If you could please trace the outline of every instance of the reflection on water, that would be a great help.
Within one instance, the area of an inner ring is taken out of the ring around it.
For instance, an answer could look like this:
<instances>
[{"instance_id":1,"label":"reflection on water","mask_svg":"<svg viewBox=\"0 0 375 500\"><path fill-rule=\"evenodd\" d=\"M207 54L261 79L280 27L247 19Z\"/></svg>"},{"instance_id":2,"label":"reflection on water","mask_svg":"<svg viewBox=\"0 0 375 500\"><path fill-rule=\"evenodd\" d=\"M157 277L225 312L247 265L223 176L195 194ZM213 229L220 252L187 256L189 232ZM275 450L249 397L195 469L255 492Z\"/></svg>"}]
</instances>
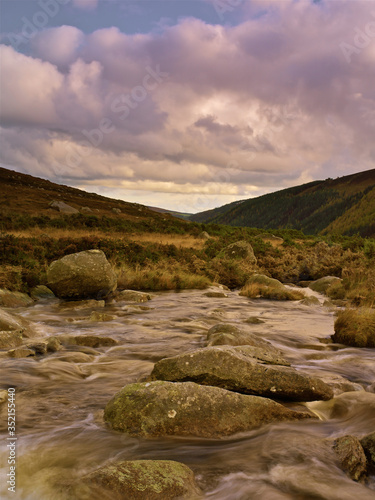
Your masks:
<instances>
[{"instance_id":1,"label":"reflection on water","mask_svg":"<svg viewBox=\"0 0 375 500\"><path fill-rule=\"evenodd\" d=\"M207 298L199 291L157 293L147 306L115 304L107 305L104 311L115 318L109 322L90 322L91 311L70 311L59 309L57 301L45 302L17 312L37 323L42 336L77 334L109 336L119 341L117 346L93 348L73 346L49 355L32 359L0 359L0 388L17 387L17 496L7 492L4 479L0 486L0 497L21 500L71 500L66 486L84 474L110 461L129 459L170 459L180 461L193 468L206 499L229 500L330 500L375 499L374 477L365 485L352 482L337 466L329 440L348 433L360 437L375 430L375 396L373 392L375 377L374 351L370 349L339 348L319 341L333 334L333 313L319 306L308 307L293 303L258 300L252 301L233 292L228 292L229 298ZM102 416L106 403L124 385L143 379L152 372L154 361L204 346L207 330L219 322L232 323L267 340L280 349L292 365L333 384L337 395L333 400L306 404L322 420L274 424L243 434L220 440L184 439L175 438L148 440L132 438L106 428ZM7 472L7 452L2 450L2 478ZM6 417L3 404L0 426L6 438ZM252 316L262 319L264 323L252 324L245 321Z\"/></svg>"}]
</instances>

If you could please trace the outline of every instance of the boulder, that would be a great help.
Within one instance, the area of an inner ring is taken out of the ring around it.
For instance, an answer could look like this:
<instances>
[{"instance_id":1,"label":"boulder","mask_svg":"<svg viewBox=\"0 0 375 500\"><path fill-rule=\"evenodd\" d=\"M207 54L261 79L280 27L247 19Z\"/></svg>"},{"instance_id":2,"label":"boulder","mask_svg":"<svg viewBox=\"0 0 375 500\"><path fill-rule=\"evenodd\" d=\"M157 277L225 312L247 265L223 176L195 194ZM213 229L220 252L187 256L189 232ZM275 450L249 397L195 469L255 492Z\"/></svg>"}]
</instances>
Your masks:
<instances>
[{"instance_id":1,"label":"boulder","mask_svg":"<svg viewBox=\"0 0 375 500\"><path fill-rule=\"evenodd\" d=\"M375 432L372 433L367 435L363 438L360 441L361 444L364 450L366 456L370 465L375 468Z\"/></svg>"},{"instance_id":2,"label":"boulder","mask_svg":"<svg viewBox=\"0 0 375 500\"><path fill-rule=\"evenodd\" d=\"M55 200L49 203L50 207L55 209L64 214L76 214L80 212L76 209L77 208L72 207L64 202Z\"/></svg>"},{"instance_id":3,"label":"boulder","mask_svg":"<svg viewBox=\"0 0 375 500\"><path fill-rule=\"evenodd\" d=\"M333 276L327 276L316 280L309 284L309 288L316 292L322 293L325 294L328 288L332 285L336 283L340 283L342 281L340 278Z\"/></svg>"},{"instance_id":4,"label":"boulder","mask_svg":"<svg viewBox=\"0 0 375 500\"><path fill-rule=\"evenodd\" d=\"M338 312L337 318L334 324L334 334L331 339L336 343L340 343L349 346L375 348L375 309L367 308L360 308L358 309L348 309Z\"/></svg>"},{"instance_id":5,"label":"boulder","mask_svg":"<svg viewBox=\"0 0 375 500\"><path fill-rule=\"evenodd\" d=\"M257 298L259 297L274 300L300 300L305 298L304 293L298 290L290 290L283 285L280 281L267 276L255 273L248 280L240 292L240 296L245 296L251 298Z\"/></svg>"},{"instance_id":6,"label":"boulder","mask_svg":"<svg viewBox=\"0 0 375 500\"><path fill-rule=\"evenodd\" d=\"M229 345L233 346L250 345L248 346L261 347L267 349L275 354L281 355L281 352L276 349L268 342L253 333L247 332L244 331L234 325L224 323L220 323L208 329L207 336L207 346Z\"/></svg>"},{"instance_id":7,"label":"boulder","mask_svg":"<svg viewBox=\"0 0 375 500\"><path fill-rule=\"evenodd\" d=\"M198 498L201 492L196 484L193 471L185 465L178 462L167 460L137 460L119 462L104 466L96 470L80 479L80 489L82 484L90 486L98 486L104 490L111 493L111 498L115 500L125 499L134 500L165 500Z\"/></svg>"},{"instance_id":8,"label":"boulder","mask_svg":"<svg viewBox=\"0 0 375 500\"><path fill-rule=\"evenodd\" d=\"M361 444L357 437L346 435L335 440L333 447L339 461L341 467L347 474L350 478L358 482L366 473L367 462L365 454Z\"/></svg>"},{"instance_id":9,"label":"boulder","mask_svg":"<svg viewBox=\"0 0 375 500\"><path fill-rule=\"evenodd\" d=\"M300 401L327 400L333 397L332 389L319 379L307 376L288 366L285 360L266 349L250 346L221 346L219 347L208 347L161 360L156 363L150 376L151 380L163 380L175 382L191 381L205 385L220 387L224 389L245 394L269 397L283 400Z\"/></svg>"},{"instance_id":10,"label":"boulder","mask_svg":"<svg viewBox=\"0 0 375 500\"><path fill-rule=\"evenodd\" d=\"M81 212L84 213L93 213L92 209L90 207L84 206L85 207L81 207Z\"/></svg>"},{"instance_id":11,"label":"boulder","mask_svg":"<svg viewBox=\"0 0 375 500\"><path fill-rule=\"evenodd\" d=\"M319 306L320 304L320 302L318 298L314 296L308 296L299 302L303 305L310 306L315 306L315 305Z\"/></svg>"},{"instance_id":12,"label":"boulder","mask_svg":"<svg viewBox=\"0 0 375 500\"><path fill-rule=\"evenodd\" d=\"M22 346L11 350L7 353L9 357L16 358L24 358L28 357L35 356L35 351L26 347Z\"/></svg>"},{"instance_id":13,"label":"boulder","mask_svg":"<svg viewBox=\"0 0 375 500\"><path fill-rule=\"evenodd\" d=\"M99 299L103 299L116 289L117 283L117 279L115 274L106 258L105 254L100 250L95 249L72 254L66 256L56 261L52 262L47 271L48 286L55 294L58 298L79 300L90 298Z\"/></svg>"},{"instance_id":14,"label":"boulder","mask_svg":"<svg viewBox=\"0 0 375 500\"><path fill-rule=\"evenodd\" d=\"M207 240L211 238L211 237L208 232L204 231L202 231L197 237L198 239Z\"/></svg>"},{"instance_id":15,"label":"boulder","mask_svg":"<svg viewBox=\"0 0 375 500\"><path fill-rule=\"evenodd\" d=\"M28 295L24 293L18 292L14 292L4 289L0 289L0 306L9 308L16 307L25 307L33 304L34 302L32 298Z\"/></svg>"},{"instance_id":16,"label":"boulder","mask_svg":"<svg viewBox=\"0 0 375 500\"><path fill-rule=\"evenodd\" d=\"M113 298L115 302L126 301L131 302L135 302L139 303L146 302L152 299L151 295L146 293L132 290L124 290L120 291L117 291L114 296Z\"/></svg>"},{"instance_id":17,"label":"boulder","mask_svg":"<svg viewBox=\"0 0 375 500\"><path fill-rule=\"evenodd\" d=\"M115 315L111 315L104 313L96 311L93 311L90 316L89 320L93 322L105 322L114 320L116 317Z\"/></svg>"},{"instance_id":18,"label":"boulder","mask_svg":"<svg viewBox=\"0 0 375 500\"><path fill-rule=\"evenodd\" d=\"M221 251L217 257L222 258L241 259L245 260L254 265L256 265L257 261L256 257L255 257L253 249L249 242L241 240L231 244L226 247Z\"/></svg>"},{"instance_id":19,"label":"boulder","mask_svg":"<svg viewBox=\"0 0 375 500\"><path fill-rule=\"evenodd\" d=\"M21 346L24 338L31 338L37 336L38 334L33 325L28 320L0 309L0 348L8 348Z\"/></svg>"},{"instance_id":20,"label":"boulder","mask_svg":"<svg viewBox=\"0 0 375 500\"><path fill-rule=\"evenodd\" d=\"M211 438L218 438L253 429L265 424L274 422L298 420L309 418L315 418L310 413L293 411L269 399L235 393L221 388L204 386L190 382L176 383L161 381L137 383L125 386L107 405L104 412L104 419L113 429L125 432L132 436L140 436L148 438L170 436L185 436Z\"/></svg>"},{"instance_id":21,"label":"boulder","mask_svg":"<svg viewBox=\"0 0 375 500\"><path fill-rule=\"evenodd\" d=\"M38 300L47 299L51 299L56 298L54 294L49 288L44 285L38 285L32 289L30 294L33 299Z\"/></svg>"}]
</instances>

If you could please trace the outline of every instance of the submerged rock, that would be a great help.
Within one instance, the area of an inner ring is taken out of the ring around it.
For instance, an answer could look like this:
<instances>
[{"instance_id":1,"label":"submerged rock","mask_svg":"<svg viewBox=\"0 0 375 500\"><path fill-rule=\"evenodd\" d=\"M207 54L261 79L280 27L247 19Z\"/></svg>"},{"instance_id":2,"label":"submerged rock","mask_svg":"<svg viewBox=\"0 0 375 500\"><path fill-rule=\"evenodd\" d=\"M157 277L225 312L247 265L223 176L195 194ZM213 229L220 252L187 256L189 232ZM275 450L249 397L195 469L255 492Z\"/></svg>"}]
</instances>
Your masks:
<instances>
[{"instance_id":1,"label":"submerged rock","mask_svg":"<svg viewBox=\"0 0 375 500\"><path fill-rule=\"evenodd\" d=\"M208 330L207 337L207 346L224 345L230 345L234 346L247 345L266 348L275 353L282 354L277 350L271 344L253 333L247 332L244 331L234 325L225 323L219 323Z\"/></svg>"},{"instance_id":2,"label":"submerged rock","mask_svg":"<svg viewBox=\"0 0 375 500\"><path fill-rule=\"evenodd\" d=\"M70 345L85 346L89 347L94 348L105 346L114 346L119 343L114 339L109 337L103 337L92 335L77 335L75 336L60 336L59 339L63 345Z\"/></svg>"},{"instance_id":3,"label":"submerged rock","mask_svg":"<svg viewBox=\"0 0 375 500\"><path fill-rule=\"evenodd\" d=\"M131 384L123 388L107 405L104 412L104 420L110 424L113 429L123 431L132 436L154 437L163 436L190 436L210 438L218 438L249 430L268 423L313 418L309 413L293 411L269 399L235 393L221 388L204 386L190 382L178 383L157 381L153 382Z\"/></svg>"},{"instance_id":4,"label":"submerged rock","mask_svg":"<svg viewBox=\"0 0 375 500\"><path fill-rule=\"evenodd\" d=\"M116 289L117 283L117 279L115 274L106 258L105 254L100 250L95 249L72 254L66 256L56 261L52 262L47 271L48 287L60 298L77 300L90 298L99 299L103 299Z\"/></svg>"},{"instance_id":5,"label":"submerged rock","mask_svg":"<svg viewBox=\"0 0 375 500\"><path fill-rule=\"evenodd\" d=\"M147 500L161 500L188 499L200 497L201 492L196 484L193 471L185 465L178 462L167 460L136 460L134 461L124 461L104 466L81 478L80 483L98 486L103 489L110 492L112 499Z\"/></svg>"},{"instance_id":6,"label":"submerged rock","mask_svg":"<svg viewBox=\"0 0 375 500\"><path fill-rule=\"evenodd\" d=\"M365 454L360 442L356 437L348 435L339 438L334 441L333 448L338 458L340 465L350 478L356 481L358 481L365 475L366 471L367 462Z\"/></svg>"},{"instance_id":7,"label":"submerged rock","mask_svg":"<svg viewBox=\"0 0 375 500\"><path fill-rule=\"evenodd\" d=\"M17 347L22 344L24 338L31 338L37 336L38 334L33 325L27 320L21 317L0 309L0 349L3 348Z\"/></svg>"},{"instance_id":8,"label":"submerged rock","mask_svg":"<svg viewBox=\"0 0 375 500\"><path fill-rule=\"evenodd\" d=\"M105 307L105 302L104 300L100 300L90 299L91 300L73 301L63 301L58 304L59 309L64 311L65 310L81 310L88 309L101 308Z\"/></svg>"},{"instance_id":9,"label":"submerged rock","mask_svg":"<svg viewBox=\"0 0 375 500\"><path fill-rule=\"evenodd\" d=\"M286 361L281 357L266 349L249 346L223 346L219 347L208 347L184 354L160 360L155 365L151 375L151 380L164 380L178 382L191 381L205 385L214 386L241 393L295 401L327 400L333 397L332 389L320 379L307 376L288 366Z\"/></svg>"},{"instance_id":10,"label":"submerged rock","mask_svg":"<svg viewBox=\"0 0 375 500\"><path fill-rule=\"evenodd\" d=\"M375 309L367 308L361 308L357 309L348 309L343 311L339 311L338 316L335 322L334 327L335 332L332 338L334 342L356 347L375 347Z\"/></svg>"},{"instance_id":11,"label":"submerged rock","mask_svg":"<svg viewBox=\"0 0 375 500\"><path fill-rule=\"evenodd\" d=\"M227 298L228 296L226 293L217 291L212 291L204 293L204 296L206 296L210 298Z\"/></svg>"}]
</instances>

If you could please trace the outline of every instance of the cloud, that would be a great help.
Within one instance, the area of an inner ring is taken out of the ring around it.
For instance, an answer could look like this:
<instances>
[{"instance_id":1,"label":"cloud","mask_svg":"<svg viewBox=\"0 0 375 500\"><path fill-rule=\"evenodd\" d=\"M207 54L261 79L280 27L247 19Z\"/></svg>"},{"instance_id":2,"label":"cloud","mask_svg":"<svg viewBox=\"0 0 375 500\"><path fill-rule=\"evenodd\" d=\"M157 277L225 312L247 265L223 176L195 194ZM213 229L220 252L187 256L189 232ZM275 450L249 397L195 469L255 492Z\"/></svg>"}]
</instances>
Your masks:
<instances>
[{"instance_id":1,"label":"cloud","mask_svg":"<svg viewBox=\"0 0 375 500\"><path fill-rule=\"evenodd\" d=\"M99 1L100 0L72 0L73 6L79 9L86 10L93 10L97 8Z\"/></svg>"},{"instance_id":2,"label":"cloud","mask_svg":"<svg viewBox=\"0 0 375 500\"><path fill-rule=\"evenodd\" d=\"M203 205L195 199L201 194L208 204L226 202L318 178L334 177L372 168L375 157L374 135L375 121L374 67L375 36L348 63L340 47L341 42L353 43L356 27L364 31L371 17L367 3L340 2L253 2L242 6L249 16L236 26L211 25L194 18L186 18L157 32L130 35L113 26L86 34L71 25L43 30L32 40L30 55L23 55L8 47L2 47L2 72L1 93L4 125L2 162L59 181L99 186L106 179L106 189L123 190L124 197L165 191L173 204L190 194L197 207Z\"/></svg>"}]
</instances>

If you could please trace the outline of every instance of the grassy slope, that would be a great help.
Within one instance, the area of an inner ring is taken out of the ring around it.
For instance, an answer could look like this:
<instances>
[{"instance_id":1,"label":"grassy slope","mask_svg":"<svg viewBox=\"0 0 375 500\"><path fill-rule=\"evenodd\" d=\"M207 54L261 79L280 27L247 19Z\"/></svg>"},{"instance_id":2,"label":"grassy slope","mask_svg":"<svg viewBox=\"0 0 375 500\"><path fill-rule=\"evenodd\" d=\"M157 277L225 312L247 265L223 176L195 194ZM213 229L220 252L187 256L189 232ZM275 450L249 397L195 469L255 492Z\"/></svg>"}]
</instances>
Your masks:
<instances>
[{"instance_id":1,"label":"grassy slope","mask_svg":"<svg viewBox=\"0 0 375 500\"><path fill-rule=\"evenodd\" d=\"M333 180L317 181L251 199L192 216L191 220L201 222L211 222L236 226L260 227L268 229L275 228L293 228L311 234L335 232L339 234L353 234L358 233L364 236L375 236L374 214L375 210L375 169L364 172L343 177Z\"/></svg>"}]
</instances>

